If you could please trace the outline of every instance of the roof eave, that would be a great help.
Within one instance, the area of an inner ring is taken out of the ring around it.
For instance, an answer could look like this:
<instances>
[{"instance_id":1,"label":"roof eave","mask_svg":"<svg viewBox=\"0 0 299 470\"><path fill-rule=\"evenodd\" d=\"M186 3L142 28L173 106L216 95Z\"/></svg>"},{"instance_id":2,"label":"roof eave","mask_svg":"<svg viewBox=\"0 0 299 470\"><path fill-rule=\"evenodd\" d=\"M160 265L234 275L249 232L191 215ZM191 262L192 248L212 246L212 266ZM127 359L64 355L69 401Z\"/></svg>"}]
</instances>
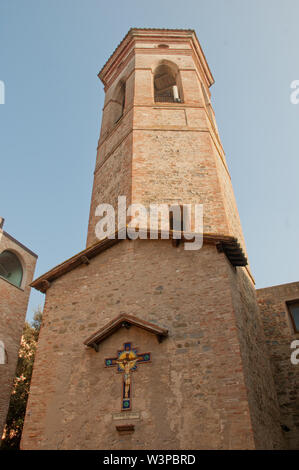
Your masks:
<instances>
[{"instance_id":1,"label":"roof eave","mask_svg":"<svg viewBox=\"0 0 299 470\"><path fill-rule=\"evenodd\" d=\"M106 237L106 238L97 242L60 264L50 270L32 282L30 286L44 293L45 293L51 282L52 282L68 272L83 264L89 264L90 260L102 252L125 239L131 239L126 231L125 237L121 231L111 234L110 238ZM240 258L244 262L243 267L248 263L236 238L228 235L203 233L203 242L207 244L221 245L221 251L226 252L232 244L240 253ZM181 241L186 242L190 242L190 234L185 239L183 232L181 232ZM170 240L174 238L174 231L170 231L169 236ZM159 229L158 234L158 239L161 239L162 232ZM148 229L148 235L150 235L150 231ZM199 235L194 232L194 236Z\"/></svg>"}]
</instances>

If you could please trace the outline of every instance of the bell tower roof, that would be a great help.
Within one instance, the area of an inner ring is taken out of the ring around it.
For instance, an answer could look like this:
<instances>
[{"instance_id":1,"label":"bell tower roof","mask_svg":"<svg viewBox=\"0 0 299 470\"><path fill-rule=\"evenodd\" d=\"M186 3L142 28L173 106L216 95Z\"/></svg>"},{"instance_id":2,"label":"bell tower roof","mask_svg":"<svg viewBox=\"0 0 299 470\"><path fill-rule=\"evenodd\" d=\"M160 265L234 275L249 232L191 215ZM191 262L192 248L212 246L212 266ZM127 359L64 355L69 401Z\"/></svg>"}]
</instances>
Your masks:
<instances>
[{"instance_id":1,"label":"bell tower roof","mask_svg":"<svg viewBox=\"0 0 299 470\"><path fill-rule=\"evenodd\" d=\"M191 47L191 52L197 65L201 70L207 86L209 87L214 83L214 79L204 54L194 30L190 29L170 29L148 28L131 28L123 39L116 48L100 71L98 75L105 87L109 85L117 73L122 67L134 50L139 48L148 49L148 53L152 52L156 53L158 48L162 52L168 49L168 52L178 54L181 49L182 54L186 54L186 43Z\"/></svg>"}]
</instances>

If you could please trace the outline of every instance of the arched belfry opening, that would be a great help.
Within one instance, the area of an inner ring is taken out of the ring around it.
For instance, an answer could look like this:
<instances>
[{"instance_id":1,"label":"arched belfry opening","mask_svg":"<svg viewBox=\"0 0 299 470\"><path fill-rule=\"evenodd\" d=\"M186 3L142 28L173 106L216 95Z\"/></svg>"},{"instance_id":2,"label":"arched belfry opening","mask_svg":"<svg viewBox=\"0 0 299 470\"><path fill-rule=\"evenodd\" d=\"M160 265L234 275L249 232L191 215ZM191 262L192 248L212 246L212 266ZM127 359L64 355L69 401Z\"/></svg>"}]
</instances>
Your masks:
<instances>
[{"instance_id":1,"label":"arched belfry opening","mask_svg":"<svg viewBox=\"0 0 299 470\"><path fill-rule=\"evenodd\" d=\"M179 71L177 66L171 62L165 61L160 64L156 69L154 75L154 98L155 102L182 102L182 90Z\"/></svg>"},{"instance_id":2,"label":"arched belfry opening","mask_svg":"<svg viewBox=\"0 0 299 470\"><path fill-rule=\"evenodd\" d=\"M18 287L21 287L23 276L23 270L22 265L18 257L12 252L8 250L4 250L0 255L0 277L5 279L12 284Z\"/></svg>"},{"instance_id":3,"label":"arched belfry opening","mask_svg":"<svg viewBox=\"0 0 299 470\"><path fill-rule=\"evenodd\" d=\"M124 113L125 105L126 85L125 81L120 81L117 86L115 92L113 103L114 105L113 122L114 124L118 122L120 120Z\"/></svg>"}]
</instances>

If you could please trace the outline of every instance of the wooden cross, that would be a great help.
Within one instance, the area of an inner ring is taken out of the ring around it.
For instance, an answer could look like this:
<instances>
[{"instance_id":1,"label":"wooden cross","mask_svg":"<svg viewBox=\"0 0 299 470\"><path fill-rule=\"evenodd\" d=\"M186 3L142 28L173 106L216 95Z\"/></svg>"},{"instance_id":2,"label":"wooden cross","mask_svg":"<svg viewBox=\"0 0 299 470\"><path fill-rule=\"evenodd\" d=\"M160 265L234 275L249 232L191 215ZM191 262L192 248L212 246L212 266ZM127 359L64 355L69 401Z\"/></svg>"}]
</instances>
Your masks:
<instances>
[{"instance_id":1,"label":"wooden cross","mask_svg":"<svg viewBox=\"0 0 299 470\"><path fill-rule=\"evenodd\" d=\"M123 380L122 403L122 410L131 410L131 400L132 396L131 391L131 372L136 371L138 363L147 363L151 361L151 353L143 353L139 354L137 349L133 348L132 347L131 343L124 343L124 349L117 352L117 357L105 359L105 367L112 367L117 366L117 371L121 373L124 372Z\"/></svg>"}]
</instances>

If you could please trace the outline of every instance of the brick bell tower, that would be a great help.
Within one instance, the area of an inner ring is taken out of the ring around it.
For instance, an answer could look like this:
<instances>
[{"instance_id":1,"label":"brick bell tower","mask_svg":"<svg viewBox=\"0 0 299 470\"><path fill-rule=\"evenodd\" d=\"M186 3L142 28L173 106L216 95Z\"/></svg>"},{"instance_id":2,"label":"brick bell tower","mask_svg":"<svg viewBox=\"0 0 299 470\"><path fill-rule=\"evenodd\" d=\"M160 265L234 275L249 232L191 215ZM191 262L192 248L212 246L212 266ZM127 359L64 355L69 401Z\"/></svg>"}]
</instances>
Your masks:
<instances>
[{"instance_id":1,"label":"brick bell tower","mask_svg":"<svg viewBox=\"0 0 299 470\"><path fill-rule=\"evenodd\" d=\"M194 30L131 29L100 71L99 76L105 87L105 102L98 146L86 249L34 281L33 286L47 294L22 443L23 449L231 449L284 448L277 399L265 347L253 280L247 263L245 246L229 173L211 105L209 88L213 83L213 78ZM188 251L171 240L98 240L95 235L96 207L101 203L109 203L117 210L117 197L126 196L128 205L133 203L204 204L204 243L200 250Z\"/></svg>"},{"instance_id":2,"label":"brick bell tower","mask_svg":"<svg viewBox=\"0 0 299 470\"><path fill-rule=\"evenodd\" d=\"M243 237L224 152L222 148L210 99L209 87L215 82L194 31L190 30L158 30L132 29L117 48L99 73L99 77L105 86L105 100L100 137L98 145L87 243L87 247L96 241L95 228L96 221L95 210L99 203L109 203L116 208L118 195L126 195L128 203L141 203L146 206L152 203L199 203L204 204L204 233L234 235L245 249Z\"/></svg>"}]
</instances>

